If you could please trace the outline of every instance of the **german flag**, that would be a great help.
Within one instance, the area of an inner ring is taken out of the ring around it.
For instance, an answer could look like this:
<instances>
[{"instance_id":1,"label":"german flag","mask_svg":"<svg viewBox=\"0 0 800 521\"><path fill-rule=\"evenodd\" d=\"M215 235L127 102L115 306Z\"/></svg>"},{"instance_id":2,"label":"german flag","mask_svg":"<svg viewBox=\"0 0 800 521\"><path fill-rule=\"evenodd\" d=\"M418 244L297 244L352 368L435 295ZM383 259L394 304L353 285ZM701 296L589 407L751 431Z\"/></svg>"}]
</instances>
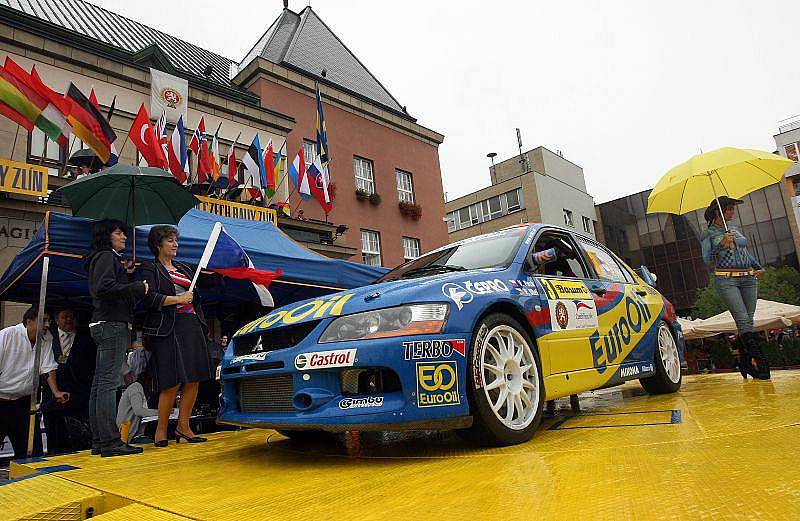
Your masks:
<instances>
[{"instance_id":1,"label":"german flag","mask_svg":"<svg viewBox=\"0 0 800 521\"><path fill-rule=\"evenodd\" d=\"M109 123L91 101L71 82L66 96L72 105L68 119L72 127L73 133L84 142L84 144L94 151L98 158L104 163L108 162L111 151L111 144L116 140L116 135Z\"/></svg>"}]
</instances>

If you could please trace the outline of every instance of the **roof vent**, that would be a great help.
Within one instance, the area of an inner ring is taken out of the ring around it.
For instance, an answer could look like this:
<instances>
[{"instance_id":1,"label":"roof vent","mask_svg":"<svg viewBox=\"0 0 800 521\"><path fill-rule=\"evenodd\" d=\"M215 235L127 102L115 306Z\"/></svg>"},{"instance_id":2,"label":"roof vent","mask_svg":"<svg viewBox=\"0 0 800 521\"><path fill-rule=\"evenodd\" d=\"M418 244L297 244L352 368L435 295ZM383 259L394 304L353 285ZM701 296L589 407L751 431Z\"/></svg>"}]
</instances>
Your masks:
<instances>
[{"instance_id":1,"label":"roof vent","mask_svg":"<svg viewBox=\"0 0 800 521\"><path fill-rule=\"evenodd\" d=\"M213 65L209 64L204 68L203 74L208 78L210 78L213 72Z\"/></svg>"}]
</instances>

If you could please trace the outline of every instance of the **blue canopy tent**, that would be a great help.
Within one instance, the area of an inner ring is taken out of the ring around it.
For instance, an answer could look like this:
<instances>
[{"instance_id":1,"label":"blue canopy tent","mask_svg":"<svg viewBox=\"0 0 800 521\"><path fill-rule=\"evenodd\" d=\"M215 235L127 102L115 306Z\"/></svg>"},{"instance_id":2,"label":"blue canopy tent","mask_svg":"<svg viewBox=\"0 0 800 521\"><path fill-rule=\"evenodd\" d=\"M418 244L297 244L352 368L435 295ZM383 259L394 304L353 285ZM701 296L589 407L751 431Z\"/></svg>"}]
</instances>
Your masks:
<instances>
[{"instance_id":1,"label":"blue canopy tent","mask_svg":"<svg viewBox=\"0 0 800 521\"><path fill-rule=\"evenodd\" d=\"M369 284L388 270L346 261L328 258L315 253L296 243L271 223L226 218L193 209L182 218L178 226L180 234L178 260L193 265L197 265L215 222L220 221L226 230L247 252L256 268L268 270L283 269L283 275L271 284L270 289L277 306L300 300ZM42 224L29 244L16 256L0 281L0 300L33 303L38 301L43 257L49 257L47 305L68 306L79 309L89 309L91 304L83 258L89 250L93 220L48 212ZM224 282L202 291L204 305L244 302L258 303L258 296L249 281L224 279ZM149 260L153 258L147 245L147 236L151 226L141 226L136 229L137 260Z\"/></svg>"}]
</instances>

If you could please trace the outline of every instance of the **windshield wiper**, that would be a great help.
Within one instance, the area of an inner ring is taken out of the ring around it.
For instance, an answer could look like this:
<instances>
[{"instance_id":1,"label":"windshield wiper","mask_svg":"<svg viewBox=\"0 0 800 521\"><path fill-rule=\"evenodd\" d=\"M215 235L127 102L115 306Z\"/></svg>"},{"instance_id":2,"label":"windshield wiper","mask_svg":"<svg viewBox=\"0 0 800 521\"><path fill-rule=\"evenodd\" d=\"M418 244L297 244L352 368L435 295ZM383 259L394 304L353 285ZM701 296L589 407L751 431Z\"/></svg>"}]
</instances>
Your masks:
<instances>
[{"instance_id":1,"label":"windshield wiper","mask_svg":"<svg viewBox=\"0 0 800 521\"><path fill-rule=\"evenodd\" d=\"M466 267L455 265L440 265L433 264L424 266L410 270L402 274L399 278L404 278L410 275L414 275L431 273L438 272L466 271Z\"/></svg>"}]
</instances>

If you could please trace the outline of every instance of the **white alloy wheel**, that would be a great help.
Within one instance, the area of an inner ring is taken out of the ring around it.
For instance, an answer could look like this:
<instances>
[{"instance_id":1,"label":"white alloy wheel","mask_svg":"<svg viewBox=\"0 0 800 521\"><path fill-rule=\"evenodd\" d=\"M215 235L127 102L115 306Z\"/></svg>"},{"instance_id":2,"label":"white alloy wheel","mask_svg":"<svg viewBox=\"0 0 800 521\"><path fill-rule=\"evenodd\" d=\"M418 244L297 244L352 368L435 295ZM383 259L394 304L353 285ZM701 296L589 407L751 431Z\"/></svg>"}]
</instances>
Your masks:
<instances>
[{"instance_id":1,"label":"white alloy wheel","mask_svg":"<svg viewBox=\"0 0 800 521\"><path fill-rule=\"evenodd\" d=\"M658 346L662 363L667 376L672 383L678 383L681 377L680 359L676 343L668 325L661 323L658 334Z\"/></svg>"},{"instance_id":2,"label":"white alloy wheel","mask_svg":"<svg viewBox=\"0 0 800 521\"><path fill-rule=\"evenodd\" d=\"M481 348L480 371L484 382L483 391L488 402L497 419L508 429L521 430L529 426L537 414L540 397L539 370L536 360L528 343L518 331L512 327L502 324L493 328L486 337L483 346L475 346Z\"/></svg>"}]
</instances>

